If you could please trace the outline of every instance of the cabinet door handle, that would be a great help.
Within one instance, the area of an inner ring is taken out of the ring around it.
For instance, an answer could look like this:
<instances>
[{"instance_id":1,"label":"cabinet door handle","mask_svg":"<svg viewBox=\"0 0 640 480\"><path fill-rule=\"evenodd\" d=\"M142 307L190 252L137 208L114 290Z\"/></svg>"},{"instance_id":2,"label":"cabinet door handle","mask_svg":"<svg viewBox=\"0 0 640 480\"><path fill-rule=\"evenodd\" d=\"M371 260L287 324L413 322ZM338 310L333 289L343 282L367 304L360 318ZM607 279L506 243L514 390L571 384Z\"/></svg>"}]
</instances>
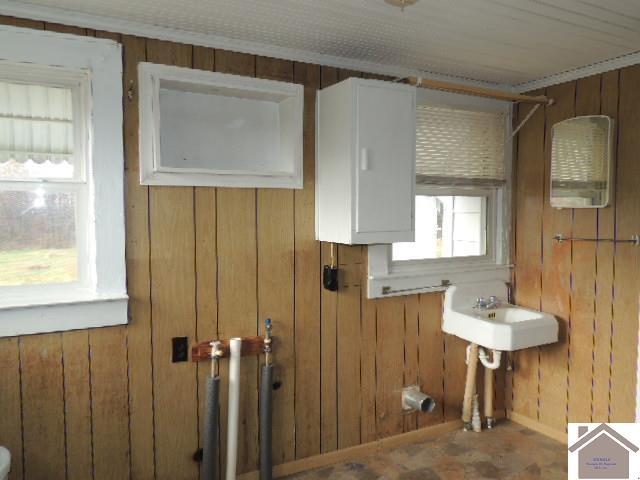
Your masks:
<instances>
[{"instance_id":1,"label":"cabinet door handle","mask_svg":"<svg viewBox=\"0 0 640 480\"><path fill-rule=\"evenodd\" d=\"M360 167L362 171L366 171L370 170L368 149L366 147L362 147L364 148L361 148L360 161Z\"/></svg>"}]
</instances>

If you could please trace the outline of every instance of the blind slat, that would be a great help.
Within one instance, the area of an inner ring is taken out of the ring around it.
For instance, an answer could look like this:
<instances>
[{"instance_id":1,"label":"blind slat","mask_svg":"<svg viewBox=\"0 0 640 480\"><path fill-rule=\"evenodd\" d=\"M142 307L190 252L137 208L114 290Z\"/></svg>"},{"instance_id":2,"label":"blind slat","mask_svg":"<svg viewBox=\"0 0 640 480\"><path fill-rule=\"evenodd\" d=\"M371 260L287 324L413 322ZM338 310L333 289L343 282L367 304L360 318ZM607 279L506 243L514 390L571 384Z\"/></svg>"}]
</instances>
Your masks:
<instances>
[{"instance_id":1,"label":"blind slat","mask_svg":"<svg viewBox=\"0 0 640 480\"><path fill-rule=\"evenodd\" d=\"M459 184L488 183L500 183L505 181L504 151L505 137L505 117L504 113L483 112L419 105L416 109L416 173L421 183L444 183L443 179L459 179Z\"/></svg>"},{"instance_id":2,"label":"blind slat","mask_svg":"<svg viewBox=\"0 0 640 480\"><path fill-rule=\"evenodd\" d=\"M68 159L74 152L72 94L69 88L13 83L0 81L0 162L14 161L23 163L29 160L38 163L50 161L56 163Z\"/></svg>"}]
</instances>

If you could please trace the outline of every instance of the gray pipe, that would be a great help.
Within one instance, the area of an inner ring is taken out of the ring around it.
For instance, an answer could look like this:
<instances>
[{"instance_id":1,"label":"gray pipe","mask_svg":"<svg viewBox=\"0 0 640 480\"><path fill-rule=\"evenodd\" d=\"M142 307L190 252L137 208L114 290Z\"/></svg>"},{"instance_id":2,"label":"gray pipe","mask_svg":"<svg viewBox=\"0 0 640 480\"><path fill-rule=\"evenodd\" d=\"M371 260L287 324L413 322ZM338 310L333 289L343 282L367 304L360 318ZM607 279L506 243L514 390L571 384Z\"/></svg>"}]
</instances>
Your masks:
<instances>
[{"instance_id":1,"label":"gray pipe","mask_svg":"<svg viewBox=\"0 0 640 480\"><path fill-rule=\"evenodd\" d=\"M217 467L219 443L218 433L219 427L219 396L220 376L213 377L207 377L206 384L206 405L204 431L203 460L202 465L202 480L218 480L218 471Z\"/></svg>"},{"instance_id":2,"label":"gray pipe","mask_svg":"<svg viewBox=\"0 0 640 480\"><path fill-rule=\"evenodd\" d=\"M262 365L260 392L260 480L272 480L272 416L271 405L272 377L273 365Z\"/></svg>"}]
</instances>

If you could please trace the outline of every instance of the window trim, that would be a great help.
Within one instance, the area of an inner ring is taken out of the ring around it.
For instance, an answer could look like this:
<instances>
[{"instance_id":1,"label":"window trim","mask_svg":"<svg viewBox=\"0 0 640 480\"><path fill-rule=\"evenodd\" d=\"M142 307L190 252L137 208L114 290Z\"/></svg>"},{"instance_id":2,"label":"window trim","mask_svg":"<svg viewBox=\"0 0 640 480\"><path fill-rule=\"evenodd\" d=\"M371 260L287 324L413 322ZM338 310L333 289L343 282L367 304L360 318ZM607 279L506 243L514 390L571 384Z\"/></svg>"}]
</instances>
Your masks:
<instances>
[{"instance_id":1,"label":"window trim","mask_svg":"<svg viewBox=\"0 0 640 480\"><path fill-rule=\"evenodd\" d=\"M47 71L67 74L72 78L87 77L86 88L82 88L82 103L85 107L83 121L87 121L86 152L84 179L88 193L87 227L92 236L89 273L90 281L87 287L73 290L52 288L50 294L34 298L14 298L0 305L0 337L123 324L127 323L127 309L124 213L124 165L122 127L123 123L122 100L122 53L120 44L110 40L0 25L0 62L7 64L26 64L46 80ZM63 182L46 181L59 188L61 183L73 184L65 178Z\"/></svg>"},{"instance_id":2,"label":"window trim","mask_svg":"<svg viewBox=\"0 0 640 480\"><path fill-rule=\"evenodd\" d=\"M492 222L491 228L487 224L487 249L489 249L489 235L492 241L491 254L480 257L460 257L448 259L428 259L397 262L392 261L390 244L377 244L368 246L368 298L377 298L437 291L444 291L451 284L497 280L507 282L511 279L510 249L511 227L512 155L511 131L512 107L510 103L501 101L423 89L419 89L418 102L438 106L471 110L479 110L506 113L505 130L505 173L506 181L501 185L479 185L474 186L458 185L445 186L417 184L416 195L421 191L455 192L460 195L463 191L474 192L494 190L493 206L496 215L488 215L486 220Z\"/></svg>"}]
</instances>

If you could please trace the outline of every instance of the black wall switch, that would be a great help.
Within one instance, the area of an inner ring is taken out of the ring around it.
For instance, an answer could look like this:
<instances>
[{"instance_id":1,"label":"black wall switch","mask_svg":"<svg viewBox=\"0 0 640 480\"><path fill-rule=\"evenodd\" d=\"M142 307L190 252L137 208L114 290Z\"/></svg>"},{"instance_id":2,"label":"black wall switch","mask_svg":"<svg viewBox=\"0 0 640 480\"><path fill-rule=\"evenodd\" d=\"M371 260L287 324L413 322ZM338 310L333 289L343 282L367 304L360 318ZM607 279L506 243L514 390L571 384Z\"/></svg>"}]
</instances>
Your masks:
<instances>
[{"instance_id":1,"label":"black wall switch","mask_svg":"<svg viewBox=\"0 0 640 480\"><path fill-rule=\"evenodd\" d=\"M172 363L180 362L184 362L188 361L189 347L188 341L188 337L173 337L172 340Z\"/></svg>"}]
</instances>

